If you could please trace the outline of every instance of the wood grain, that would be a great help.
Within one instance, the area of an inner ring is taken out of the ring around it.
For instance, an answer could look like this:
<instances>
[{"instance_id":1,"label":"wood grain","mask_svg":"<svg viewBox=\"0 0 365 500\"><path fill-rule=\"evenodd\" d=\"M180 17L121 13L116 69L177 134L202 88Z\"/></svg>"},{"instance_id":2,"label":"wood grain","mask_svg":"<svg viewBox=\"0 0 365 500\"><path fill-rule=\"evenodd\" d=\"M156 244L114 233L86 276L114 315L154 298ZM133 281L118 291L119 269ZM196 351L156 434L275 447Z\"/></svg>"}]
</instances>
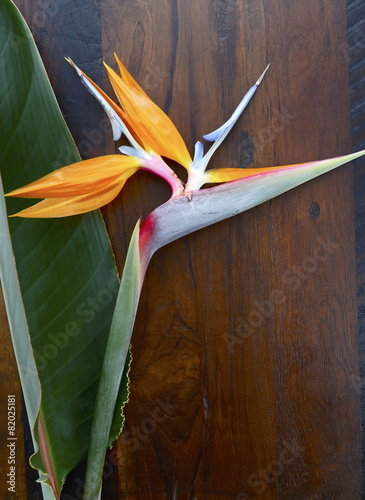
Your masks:
<instances>
[{"instance_id":1,"label":"wood grain","mask_svg":"<svg viewBox=\"0 0 365 500\"><path fill-rule=\"evenodd\" d=\"M104 499L282 499L361 498L360 418L358 385L354 384L358 365L356 330L355 264L352 177L351 166L346 166L246 213L186 237L161 250L154 256L147 274L133 337L132 395L126 410L126 428L106 460ZM281 0L267 2L256 0L140 0L134 3L108 0L70 8L65 6L41 28L34 25L35 4L21 0L17 2L32 26L63 110L79 96L78 84L59 60L68 51L99 84L112 93L101 65L101 57L112 66L114 50L153 99L169 114L192 150L195 141L224 122L269 61L272 66L259 90L226 142L217 152L211 166L268 166L320 159L350 152L351 140L345 1L313 0L303 3ZM170 195L167 186L147 173L128 181L128 189L103 211L117 256L118 267L121 272L129 238L137 218L143 217ZM80 143L83 130L98 129L103 115L94 107L81 108L73 104L67 118ZM100 142L95 140L92 155L116 151L108 131Z\"/></svg>"},{"instance_id":2,"label":"wood grain","mask_svg":"<svg viewBox=\"0 0 365 500\"><path fill-rule=\"evenodd\" d=\"M359 496L359 419L358 396L350 378L357 364L354 286L351 168L347 167L241 216L174 243L156 255L147 276L133 340L132 398L127 410L126 435L119 451L125 473L121 478L120 494L133 498L249 498L355 498ZM162 2L121 3L110 0L102 4L104 58L109 62L115 50L139 81L146 80L146 71L163 74L150 95L168 112L192 148L194 141L223 122L268 61L272 63L269 74L227 144L218 152L214 165L227 165L247 159L242 146L251 145L251 166L284 164L336 155L350 149L348 87L345 54L337 50L346 40L344 3L314 1L304 5L291 2L215 2ZM178 406L177 415L163 423L134 450L127 446L134 424L149 419L157 400L167 396ZM125 254L125 233L131 231L130 215L121 220L119 210L126 210L131 198L142 214L148 197L160 202L157 194L146 190L144 183L136 183L131 192L107 210L110 227L123 223L120 253ZM309 214L313 201L319 206L320 214L315 219ZM227 334L233 351L226 345Z\"/></svg>"}]
</instances>

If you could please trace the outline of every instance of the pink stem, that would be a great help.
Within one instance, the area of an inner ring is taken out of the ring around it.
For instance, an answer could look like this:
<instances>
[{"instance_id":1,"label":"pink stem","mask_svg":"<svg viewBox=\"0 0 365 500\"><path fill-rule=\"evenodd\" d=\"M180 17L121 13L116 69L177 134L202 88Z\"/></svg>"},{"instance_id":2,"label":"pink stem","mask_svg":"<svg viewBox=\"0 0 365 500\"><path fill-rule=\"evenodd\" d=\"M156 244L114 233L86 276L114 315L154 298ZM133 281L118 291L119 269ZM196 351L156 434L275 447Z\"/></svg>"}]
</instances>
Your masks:
<instances>
[{"instance_id":1,"label":"pink stem","mask_svg":"<svg viewBox=\"0 0 365 500\"><path fill-rule=\"evenodd\" d=\"M177 176L173 170L162 160L162 158L156 155L152 155L152 159L142 159L142 168L147 171L149 171L163 178L170 186L172 190L172 197L178 196L183 193L184 187L181 181Z\"/></svg>"}]
</instances>

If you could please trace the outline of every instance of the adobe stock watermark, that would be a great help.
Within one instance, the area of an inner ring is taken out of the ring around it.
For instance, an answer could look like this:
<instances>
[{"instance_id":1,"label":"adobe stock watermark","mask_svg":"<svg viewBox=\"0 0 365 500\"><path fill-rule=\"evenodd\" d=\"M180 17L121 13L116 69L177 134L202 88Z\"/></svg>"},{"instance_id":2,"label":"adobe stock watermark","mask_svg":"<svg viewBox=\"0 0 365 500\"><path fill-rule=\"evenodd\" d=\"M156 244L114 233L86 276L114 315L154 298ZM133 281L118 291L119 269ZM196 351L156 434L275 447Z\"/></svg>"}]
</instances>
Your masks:
<instances>
[{"instance_id":1,"label":"adobe stock watermark","mask_svg":"<svg viewBox=\"0 0 365 500\"><path fill-rule=\"evenodd\" d=\"M16 400L15 395L8 395L7 402L7 442L6 446L8 453L8 460L7 458L8 469L6 474L6 478L7 490L12 493L16 494L16 449L17 445L16 428Z\"/></svg>"},{"instance_id":2,"label":"adobe stock watermark","mask_svg":"<svg viewBox=\"0 0 365 500\"><path fill-rule=\"evenodd\" d=\"M307 280L309 276L317 271L321 263L327 260L334 251L340 247L339 243L334 243L327 238L327 242L319 236L316 240L316 245L309 256L305 258L299 267L295 265L290 269L285 271L281 277L282 287L272 291L268 300L260 301L256 301L247 318L237 317L237 326L234 332L224 334L224 339L228 348L230 353L232 354L236 345L244 343L256 330L262 326L265 320L273 315L277 307L282 305L287 299L286 293L295 291Z\"/></svg>"},{"instance_id":3,"label":"adobe stock watermark","mask_svg":"<svg viewBox=\"0 0 365 500\"><path fill-rule=\"evenodd\" d=\"M124 432L125 442L130 452L136 451L140 446L141 442L146 441L147 438L157 430L159 424L164 422L169 418L171 418L176 412L174 411L180 407L178 405L171 403L169 396L163 401L157 398L155 401L155 409L151 412L150 417L146 417L139 426L132 426L129 431L125 430Z\"/></svg>"},{"instance_id":4,"label":"adobe stock watermark","mask_svg":"<svg viewBox=\"0 0 365 500\"><path fill-rule=\"evenodd\" d=\"M54 18L59 12L61 6L64 6L70 4L72 0L37 0L33 3L37 5L37 9L34 13L32 17L32 23L38 28L44 28L48 23L50 18Z\"/></svg>"},{"instance_id":5,"label":"adobe stock watermark","mask_svg":"<svg viewBox=\"0 0 365 500\"><path fill-rule=\"evenodd\" d=\"M47 335L49 341L43 345L40 351L34 350L34 356L38 371L43 370L47 366L49 362L55 359L62 350L67 348L71 339L77 337L82 331L77 320L67 322L63 328L55 332L49 332ZM102 313L105 309L115 298L119 289L119 284L115 279L114 271L110 274L110 279L106 287L98 291L95 296L90 296L86 298L75 307L75 315L82 319L82 323L91 323L98 315Z\"/></svg>"},{"instance_id":6,"label":"adobe stock watermark","mask_svg":"<svg viewBox=\"0 0 365 500\"><path fill-rule=\"evenodd\" d=\"M76 146L79 152L82 157L88 157L92 156L94 149L102 145L104 141L105 136L112 133L112 128L109 119L106 117L99 121L99 126L90 130L82 129L82 135L86 138L79 140Z\"/></svg>"},{"instance_id":7,"label":"adobe stock watermark","mask_svg":"<svg viewBox=\"0 0 365 500\"><path fill-rule=\"evenodd\" d=\"M85 128L81 131L83 138L77 142L76 146L82 158L86 159L92 156L95 149L101 146L104 141L105 135L109 133L112 134L112 128L108 118L106 117L100 120L98 127L90 129ZM70 164L75 163L75 148L65 144L60 149L62 152L62 161L56 161L52 163L52 169L55 170Z\"/></svg>"},{"instance_id":8,"label":"adobe stock watermark","mask_svg":"<svg viewBox=\"0 0 365 500\"><path fill-rule=\"evenodd\" d=\"M254 490L254 495L262 495L269 484L272 485L285 470L285 467L294 463L301 455L306 448L301 446L295 441L290 443L285 440L282 443L282 449L277 460L270 462L267 467L261 468L247 478L247 485ZM252 498L247 492L241 492L236 496L236 500L248 500Z\"/></svg>"}]
</instances>

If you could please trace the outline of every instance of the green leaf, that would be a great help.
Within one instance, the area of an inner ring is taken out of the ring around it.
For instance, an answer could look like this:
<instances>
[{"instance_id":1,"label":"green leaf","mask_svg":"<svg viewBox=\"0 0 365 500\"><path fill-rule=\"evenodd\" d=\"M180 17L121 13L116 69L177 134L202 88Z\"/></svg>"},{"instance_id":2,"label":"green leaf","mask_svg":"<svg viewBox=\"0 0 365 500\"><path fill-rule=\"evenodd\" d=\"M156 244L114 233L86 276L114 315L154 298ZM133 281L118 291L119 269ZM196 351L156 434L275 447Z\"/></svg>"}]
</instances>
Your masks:
<instances>
[{"instance_id":1,"label":"green leaf","mask_svg":"<svg viewBox=\"0 0 365 500\"><path fill-rule=\"evenodd\" d=\"M9 226L24 307L42 392L40 413L45 431L43 446L54 474L53 480L55 495L59 492L68 472L87 457L92 415L104 353L119 284L109 240L99 211L87 215L54 220L10 219ZM65 124L30 32L15 5L9 0L0 2L0 44L1 48L0 69L0 163L5 192L33 181L55 169L80 159L74 143ZM14 271L11 278L5 277L12 263L11 251L8 243L1 260L2 278L17 358L20 359L20 347L26 338L25 319L19 313L22 308ZM33 423L39 397L39 387L35 380L28 384L22 376L22 381L30 422ZM122 422L120 407L127 396L127 378L125 373L113 422L111 441L119 432ZM8 199L8 211L11 214L28 205L29 201ZM38 452L32 459L32 464L46 473L42 458ZM32 361L29 344L25 349L26 360ZM1 210L1 232L5 227L3 204ZM19 330L16 321L21 322Z\"/></svg>"}]
</instances>

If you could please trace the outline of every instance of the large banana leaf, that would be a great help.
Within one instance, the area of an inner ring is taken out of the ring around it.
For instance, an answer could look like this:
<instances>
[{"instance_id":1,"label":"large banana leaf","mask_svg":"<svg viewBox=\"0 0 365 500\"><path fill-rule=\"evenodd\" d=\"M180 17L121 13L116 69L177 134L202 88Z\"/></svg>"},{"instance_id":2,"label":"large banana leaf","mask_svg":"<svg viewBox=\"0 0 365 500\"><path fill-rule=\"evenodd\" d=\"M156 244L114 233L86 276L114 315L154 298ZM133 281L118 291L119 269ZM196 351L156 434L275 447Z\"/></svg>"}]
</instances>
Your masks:
<instances>
[{"instance_id":1,"label":"large banana leaf","mask_svg":"<svg viewBox=\"0 0 365 500\"><path fill-rule=\"evenodd\" d=\"M87 457L92 414L103 357L118 288L118 279L110 244L99 211L87 215L55 220L10 219L9 224L21 293L42 392L40 411L35 423L34 407L37 390L33 377L27 377L22 381L24 394L35 394L32 403L27 405L31 427L34 423L36 439L40 428L43 461L39 451L32 459L32 465L46 472L45 463L57 497L68 472ZM61 114L31 34L15 5L9 0L0 1L0 165L5 192L32 181L61 166L79 160L79 155ZM23 306L20 299L15 303L17 279L2 281L9 316L21 318ZM114 420L110 440L119 432L121 425L120 405L127 397L126 375L124 376ZM17 329L16 324L11 334L16 337L15 350L26 343L24 328ZM2 276L13 263L9 247L6 254L2 242ZM8 200L7 209L10 214L28 204L22 200ZM2 221L5 214L1 203ZM27 359L32 355L28 346Z\"/></svg>"}]
</instances>

